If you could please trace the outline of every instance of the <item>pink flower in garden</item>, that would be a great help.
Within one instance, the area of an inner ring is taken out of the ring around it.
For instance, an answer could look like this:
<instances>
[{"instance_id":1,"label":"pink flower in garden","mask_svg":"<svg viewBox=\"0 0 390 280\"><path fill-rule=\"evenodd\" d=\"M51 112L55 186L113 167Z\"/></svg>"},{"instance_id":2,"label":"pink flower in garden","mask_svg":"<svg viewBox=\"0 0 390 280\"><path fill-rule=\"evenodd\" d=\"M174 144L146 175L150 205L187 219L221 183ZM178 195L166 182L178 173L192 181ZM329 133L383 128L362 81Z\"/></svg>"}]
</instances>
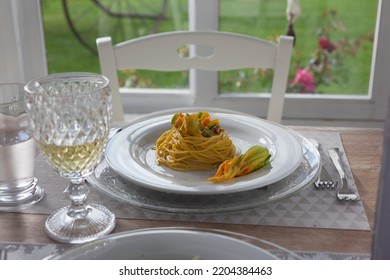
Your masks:
<instances>
[{"instance_id":1,"label":"pink flower in garden","mask_svg":"<svg viewBox=\"0 0 390 280\"><path fill-rule=\"evenodd\" d=\"M325 37L321 37L318 42L319 46L323 49L328 51L330 54L336 47L329 39Z\"/></svg>"},{"instance_id":2,"label":"pink flower in garden","mask_svg":"<svg viewBox=\"0 0 390 280\"><path fill-rule=\"evenodd\" d=\"M304 93L311 93L315 92L315 87L316 87L314 78L311 72L305 69L302 69L298 68L294 79L292 83L293 86L296 85L302 86L302 89Z\"/></svg>"}]
</instances>

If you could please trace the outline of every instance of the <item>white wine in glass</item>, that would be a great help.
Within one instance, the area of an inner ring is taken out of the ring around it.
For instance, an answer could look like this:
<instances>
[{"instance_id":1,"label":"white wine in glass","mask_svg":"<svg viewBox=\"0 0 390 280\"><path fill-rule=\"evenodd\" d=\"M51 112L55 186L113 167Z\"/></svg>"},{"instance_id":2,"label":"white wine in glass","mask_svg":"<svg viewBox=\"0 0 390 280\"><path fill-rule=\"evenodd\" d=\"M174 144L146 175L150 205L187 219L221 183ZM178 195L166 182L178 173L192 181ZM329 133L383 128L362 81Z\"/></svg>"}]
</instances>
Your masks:
<instances>
[{"instance_id":1,"label":"white wine in glass","mask_svg":"<svg viewBox=\"0 0 390 280\"><path fill-rule=\"evenodd\" d=\"M102 155L109 133L112 111L111 97L108 79L101 75L90 73L70 73L49 75L30 81L25 85L27 110L30 118L33 137L39 145L42 152L48 162L61 176L70 180L70 184L65 191L71 201L71 205L57 210L49 216L45 224L45 230L49 237L59 242L76 244L90 241L110 233L115 226L115 215L103 205L86 203L89 188L85 183L85 178L92 173Z\"/></svg>"}]
</instances>

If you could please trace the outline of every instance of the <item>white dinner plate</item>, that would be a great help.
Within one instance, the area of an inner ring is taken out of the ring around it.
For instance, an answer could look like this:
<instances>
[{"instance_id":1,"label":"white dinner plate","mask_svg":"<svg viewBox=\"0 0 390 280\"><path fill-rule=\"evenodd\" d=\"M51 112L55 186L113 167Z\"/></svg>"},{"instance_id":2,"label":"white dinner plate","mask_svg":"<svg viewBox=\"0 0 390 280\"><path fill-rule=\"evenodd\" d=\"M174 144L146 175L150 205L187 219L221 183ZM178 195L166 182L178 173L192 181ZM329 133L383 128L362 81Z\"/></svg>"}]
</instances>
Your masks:
<instances>
[{"instance_id":1,"label":"white dinner plate","mask_svg":"<svg viewBox=\"0 0 390 280\"><path fill-rule=\"evenodd\" d=\"M153 229L144 229L114 234L73 248L60 255L53 256L49 259L79 259L94 260L98 259L103 260L186 260L196 259L211 260L222 260L226 259L237 260L266 260L279 259L267 250L278 250L288 254L290 259L293 253L266 241L234 233L214 230L200 230L188 228L155 228Z\"/></svg>"},{"instance_id":2,"label":"white dinner plate","mask_svg":"<svg viewBox=\"0 0 390 280\"><path fill-rule=\"evenodd\" d=\"M252 146L258 144L267 147L271 154L270 164L250 174L222 183L215 184L206 179L215 174L216 170L208 171L176 171L170 168L156 163L154 146L155 142L162 133L171 128L170 122L173 114L144 119L125 128L110 139L106 147L105 156L108 163L113 170L123 177L141 186L155 190L173 193L192 194L196 195L205 194L213 194L232 193L250 190L266 186L284 178L293 172L300 164L302 157L302 148L297 138L282 126L257 118L249 116L224 113L211 113L211 118L218 118L221 125L233 141L238 154L244 153Z\"/></svg>"}]
</instances>

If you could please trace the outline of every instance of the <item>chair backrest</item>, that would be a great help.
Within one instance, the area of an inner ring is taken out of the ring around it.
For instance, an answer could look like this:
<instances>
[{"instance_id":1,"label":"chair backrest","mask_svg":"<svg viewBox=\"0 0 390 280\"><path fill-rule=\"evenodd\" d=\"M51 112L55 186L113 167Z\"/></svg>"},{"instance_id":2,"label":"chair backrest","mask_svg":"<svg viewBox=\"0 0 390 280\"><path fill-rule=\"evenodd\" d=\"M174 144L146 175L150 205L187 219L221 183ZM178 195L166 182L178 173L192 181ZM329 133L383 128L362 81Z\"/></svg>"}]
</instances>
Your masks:
<instances>
[{"instance_id":1,"label":"chair backrest","mask_svg":"<svg viewBox=\"0 0 390 280\"><path fill-rule=\"evenodd\" d=\"M176 71L194 69L220 71L247 68L266 68L274 70L270 102L268 108L267 119L279 123L281 121L293 43L293 38L288 36L281 36L278 44L253 37L240 34L215 31L177 31L149 35L129 40L113 45L110 37L103 37L96 40L102 74L110 79L113 96L114 120L123 120L123 110L119 90L117 71L127 69L141 69L165 71ZM199 48L207 48L211 51L206 56L192 55L185 57L178 55L178 49L184 45Z\"/></svg>"}]
</instances>

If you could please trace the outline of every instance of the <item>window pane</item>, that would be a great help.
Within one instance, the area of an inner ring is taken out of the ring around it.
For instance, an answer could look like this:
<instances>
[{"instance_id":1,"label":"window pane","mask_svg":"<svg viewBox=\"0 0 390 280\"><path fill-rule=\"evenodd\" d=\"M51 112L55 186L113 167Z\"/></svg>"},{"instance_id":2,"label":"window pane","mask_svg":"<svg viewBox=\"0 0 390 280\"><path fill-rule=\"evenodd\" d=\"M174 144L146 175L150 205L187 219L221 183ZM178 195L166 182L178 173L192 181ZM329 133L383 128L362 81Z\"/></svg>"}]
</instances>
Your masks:
<instances>
[{"instance_id":1,"label":"window pane","mask_svg":"<svg viewBox=\"0 0 390 280\"><path fill-rule=\"evenodd\" d=\"M301 14L294 25L296 40L291 63L288 92L324 93L331 94L348 94L367 95L369 85L372 53L378 1L334 0L323 0L319 1L301 0ZM257 0L248 0L242 1L226 0L220 2L221 13L220 20L220 29L224 31L237 32L275 41L287 32L287 22L286 13L287 1ZM245 92L249 91L258 92L268 91L272 75L263 70L249 70L232 73L222 73L220 81L220 92L238 91Z\"/></svg>"},{"instance_id":2,"label":"window pane","mask_svg":"<svg viewBox=\"0 0 390 280\"><path fill-rule=\"evenodd\" d=\"M104 36L112 36L113 44L132 38L154 33L184 29L188 29L188 13L187 1L151 0L67 0L55 1L43 0L42 4L48 66L49 73L72 71L79 71L100 72L99 62L96 51L96 38ZM163 73L157 74L147 71L128 71L120 71L119 76L122 85L135 85L139 87L167 88L172 87L188 87L188 73Z\"/></svg>"}]
</instances>

